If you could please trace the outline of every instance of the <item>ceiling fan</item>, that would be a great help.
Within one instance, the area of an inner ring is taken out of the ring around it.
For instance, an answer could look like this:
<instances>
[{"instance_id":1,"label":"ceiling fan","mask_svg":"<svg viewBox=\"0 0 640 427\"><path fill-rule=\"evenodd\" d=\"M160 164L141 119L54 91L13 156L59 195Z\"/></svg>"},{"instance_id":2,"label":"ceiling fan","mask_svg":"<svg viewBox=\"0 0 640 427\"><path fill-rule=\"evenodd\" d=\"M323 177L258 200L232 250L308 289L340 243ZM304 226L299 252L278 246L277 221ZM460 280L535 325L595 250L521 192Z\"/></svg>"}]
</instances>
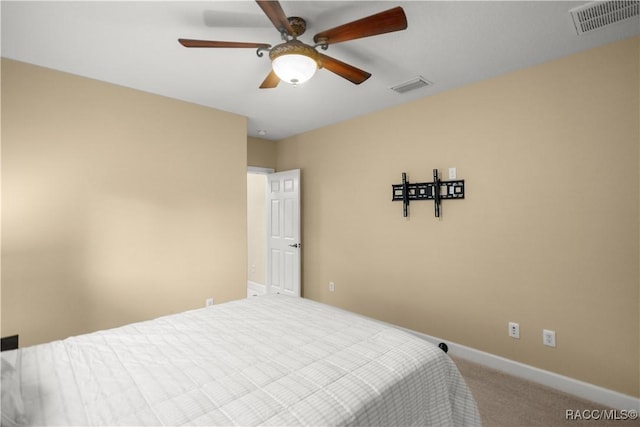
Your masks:
<instances>
[{"instance_id":1,"label":"ceiling fan","mask_svg":"<svg viewBox=\"0 0 640 427\"><path fill-rule=\"evenodd\" d=\"M255 48L259 58L267 51L272 62L272 69L259 88L275 88L281 80L294 85L300 84L310 79L318 68L324 68L356 84L360 84L370 77L370 73L319 52L318 47L325 51L332 44L407 29L406 15L400 6L318 33L313 37L314 45L305 44L297 39L306 31L306 21L299 17L287 17L278 0L255 0L281 35L283 42L274 46L264 43L258 43L178 39L179 43L188 48Z\"/></svg>"}]
</instances>

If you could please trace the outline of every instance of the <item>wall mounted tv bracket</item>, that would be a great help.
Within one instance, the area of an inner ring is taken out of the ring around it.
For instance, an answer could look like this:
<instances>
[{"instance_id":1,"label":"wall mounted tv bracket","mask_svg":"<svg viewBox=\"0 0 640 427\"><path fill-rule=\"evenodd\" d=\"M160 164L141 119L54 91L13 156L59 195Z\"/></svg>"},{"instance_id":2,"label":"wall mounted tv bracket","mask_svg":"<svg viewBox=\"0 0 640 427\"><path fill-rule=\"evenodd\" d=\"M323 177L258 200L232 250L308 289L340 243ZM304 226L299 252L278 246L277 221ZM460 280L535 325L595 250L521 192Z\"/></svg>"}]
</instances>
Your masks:
<instances>
[{"instance_id":1,"label":"wall mounted tv bracket","mask_svg":"<svg viewBox=\"0 0 640 427\"><path fill-rule=\"evenodd\" d=\"M393 196L392 201L403 201L403 216L407 218L409 211L409 204L411 200L434 200L435 217L440 217L440 202L444 199L464 199L465 190L464 185L464 180L441 181L438 176L438 169L433 169L433 182L423 183L409 183L407 179L407 174L402 172L402 184L396 184L392 185Z\"/></svg>"}]
</instances>

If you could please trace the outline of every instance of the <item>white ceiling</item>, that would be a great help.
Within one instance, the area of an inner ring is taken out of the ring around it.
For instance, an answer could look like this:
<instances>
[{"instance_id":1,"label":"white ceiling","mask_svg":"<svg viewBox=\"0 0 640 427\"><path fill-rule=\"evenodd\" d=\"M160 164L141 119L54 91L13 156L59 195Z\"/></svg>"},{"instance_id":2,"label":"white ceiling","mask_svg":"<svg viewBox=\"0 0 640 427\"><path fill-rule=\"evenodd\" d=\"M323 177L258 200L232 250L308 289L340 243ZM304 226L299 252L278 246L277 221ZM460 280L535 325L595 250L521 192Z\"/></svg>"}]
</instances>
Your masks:
<instances>
[{"instance_id":1,"label":"white ceiling","mask_svg":"<svg viewBox=\"0 0 640 427\"><path fill-rule=\"evenodd\" d=\"M1 56L244 115L248 118L248 135L257 137L279 139L499 75L640 34L640 22L636 17L581 36L577 34L568 11L586 2L528 1L281 1L287 16L300 16L307 20L307 32L299 38L310 45L315 33L400 5L404 8L408 22L408 30L331 45L325 54L370 72L373 76L358 87L326 70L319 70L312 80L297 87L282 83L275 89L258 89L270 69L268 54L259 59L254 49L188 49L178 44L178 38L269 43L273 45L280 43L280 35L254 1L145 1L139 2L117 1L3 1L1 5ZM389 88L420 75L434 84L402 95ZM267 131L260 137L258 130Z\"/></svg>"}]
</instances>

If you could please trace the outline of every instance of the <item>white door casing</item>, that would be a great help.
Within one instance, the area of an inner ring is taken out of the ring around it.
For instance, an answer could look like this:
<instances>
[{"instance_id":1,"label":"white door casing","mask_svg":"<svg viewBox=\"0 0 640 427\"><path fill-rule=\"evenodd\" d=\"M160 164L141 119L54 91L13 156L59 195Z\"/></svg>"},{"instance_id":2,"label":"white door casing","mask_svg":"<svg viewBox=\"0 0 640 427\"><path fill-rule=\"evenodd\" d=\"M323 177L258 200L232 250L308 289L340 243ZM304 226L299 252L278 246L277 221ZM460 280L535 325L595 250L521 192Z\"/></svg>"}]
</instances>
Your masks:
<instances>
[{"instance_id":1,"label":"white door casing","mask_svg":"<svg viewBox=\"0 0 640 427\"><path fill-rule=\"evenodd\" d=\"M267 293L277 293L300 297L301 293L300 274L301 270L300 209L300 169L267 174Z\"/></svg>"}]
</instances>

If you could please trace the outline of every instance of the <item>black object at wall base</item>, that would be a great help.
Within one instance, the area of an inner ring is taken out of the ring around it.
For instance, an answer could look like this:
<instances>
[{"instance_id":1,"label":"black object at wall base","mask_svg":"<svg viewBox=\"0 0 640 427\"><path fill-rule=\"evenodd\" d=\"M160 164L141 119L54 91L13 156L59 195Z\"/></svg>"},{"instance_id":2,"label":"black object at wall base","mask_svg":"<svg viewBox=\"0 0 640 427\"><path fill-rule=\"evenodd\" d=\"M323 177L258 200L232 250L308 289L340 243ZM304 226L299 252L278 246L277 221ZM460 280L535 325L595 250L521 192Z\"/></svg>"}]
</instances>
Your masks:
<instances>
[{"instance_id":1,"label":"black object at wall base","mask_svg":"<svg viewBox=\"0 0 640 427\"><path fill-rule=\"evenodd\" d=\"M0 351L3 351L17 349L19 345L19 340L18 335L12 335L14 336L10 336L2 338L1 337L0 344Z\"/></svg>"}]
</instances>

